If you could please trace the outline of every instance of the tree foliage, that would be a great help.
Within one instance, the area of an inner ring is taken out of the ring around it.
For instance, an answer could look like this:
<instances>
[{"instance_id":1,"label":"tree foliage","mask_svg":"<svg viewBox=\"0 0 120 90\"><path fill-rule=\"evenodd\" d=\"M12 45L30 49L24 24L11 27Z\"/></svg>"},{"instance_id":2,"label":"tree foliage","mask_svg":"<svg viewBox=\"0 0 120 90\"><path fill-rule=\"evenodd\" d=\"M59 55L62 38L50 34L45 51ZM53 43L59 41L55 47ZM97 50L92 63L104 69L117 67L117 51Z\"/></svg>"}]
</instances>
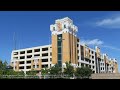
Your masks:
<instances>
[{"instance_id":1,"label":"tree foliage","mask_svg":"<svg viewBox=\"0 0 120 90\"><path fill-rule=\"evenodd\" d=\"M50 71L50 75L59 75L63 72L62 71L61 67L57 64L54 65L54 66L50 68L49 73Z\"/></svg>"},{"instance_id":2,"label":"tree foliage","mask_svg":"<svg viewBox=\"0 0 120 90\"><path fill-rule=\"evenodd\" d=\"M37 71L35 70L29 70L31 71L27 71L26 74L29 75L36 75L37 73Z\"/></svg>"},{"instance_id":3,"label":"tree foliage","mask_svg":"<svg viewBox=\"0 0 120 90\"><path fill-rule=\"evenodd\" d=\"M83 67L79 68L79 66L76 70L75 74L77 77L78 78L89 78L91 76L92 72L92 70L88 67Z\"/></svg>"},{"instance_id":4,"label":"tree foliage","mask_svg":"<svg viewBox=\"0 0 120 90\"><path fill-rule=\"evenodd\" d=\"M43 69L41 69L41 73L42 75L46 75L49 74L49 69L45 68Z\"/></svg>"},{"instance_id":5,"label":"tree foliage","mask_svg":"<svg viewBox=\"0 0 120 90\"><path fill-rule=\"evenodd\" d=\"M72 77L74 73L74 67L70 64L72 63L68 62L70 63L66 62L66 68L64 68L64 74L69 75L67 76Z\"/></svg>"}]
</instances>

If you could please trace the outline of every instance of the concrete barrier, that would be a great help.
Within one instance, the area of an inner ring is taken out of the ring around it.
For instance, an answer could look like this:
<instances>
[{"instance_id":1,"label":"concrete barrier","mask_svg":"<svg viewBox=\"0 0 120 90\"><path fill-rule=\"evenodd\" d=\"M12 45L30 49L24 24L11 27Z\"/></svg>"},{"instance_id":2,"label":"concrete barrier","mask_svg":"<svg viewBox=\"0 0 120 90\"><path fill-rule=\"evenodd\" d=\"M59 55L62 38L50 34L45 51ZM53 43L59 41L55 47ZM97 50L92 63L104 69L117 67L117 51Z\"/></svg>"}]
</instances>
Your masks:
<instances>
[{"instance_id":1,"label":"concrete barrier","mask_svg":"<svg viewBox=\"0 0 120 90\"><path fill-rule=\"evenodd\" d=\"M102 73L98 74L92 74L91 77L93 79L120 79L120 73Z\"/></svg>"}]
</instances>

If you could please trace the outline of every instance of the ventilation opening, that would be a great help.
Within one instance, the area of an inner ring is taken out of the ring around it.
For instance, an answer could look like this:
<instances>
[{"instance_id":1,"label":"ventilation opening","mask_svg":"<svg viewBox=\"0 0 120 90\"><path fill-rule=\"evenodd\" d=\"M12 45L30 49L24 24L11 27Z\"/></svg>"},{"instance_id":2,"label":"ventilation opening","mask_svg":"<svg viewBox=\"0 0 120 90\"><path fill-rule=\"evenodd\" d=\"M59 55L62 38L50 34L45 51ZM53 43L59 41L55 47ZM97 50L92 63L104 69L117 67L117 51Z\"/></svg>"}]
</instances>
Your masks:
<instances>
[{"instance_id":1,"label":"ventilation opening","mask_svg":"<svg viewBox=\"0 0 120 90\"><path fill-rule=\"evenodd\" d=\"M42 48L42 51L48 51L48 47L46 48Z\"/></svg>"},{"instance_id":2,"label":"ventilation opening","mask_svg":"<svg viewBox=\"0 0 120 90\"><path fill-rule=\"evenodd\" d=\"M20 54L25 54L25 51L21 51Z\"/></svg>"},{"instance_id":3,"label":"ventilation opening","mask_svg":"<svg viewBox=\"0 0 120 90\"><path fill-rule=\"evenodd\" d=\"M35 49L34 52L40 52L40 49Z\"/></svg>"},{"instance_id":4,"label":"ventilation opening","mask_svg":"<svg viewBox=\"0 0 120 90\"><path fill-rule=\"evenodd\" d=\"M32 53L32 50L28 50L27 53Z\"/></svg>"},{"instance_id":5,"label":"ventilation opening","mask_svg":"<svg viewBox=\"0 0 120 90\"><path fill-rule=\"evenodd\" d=\"M43 58L45 56L48 56L48 53L46 53L42 54Z\"/></svg>"}]
</instances>

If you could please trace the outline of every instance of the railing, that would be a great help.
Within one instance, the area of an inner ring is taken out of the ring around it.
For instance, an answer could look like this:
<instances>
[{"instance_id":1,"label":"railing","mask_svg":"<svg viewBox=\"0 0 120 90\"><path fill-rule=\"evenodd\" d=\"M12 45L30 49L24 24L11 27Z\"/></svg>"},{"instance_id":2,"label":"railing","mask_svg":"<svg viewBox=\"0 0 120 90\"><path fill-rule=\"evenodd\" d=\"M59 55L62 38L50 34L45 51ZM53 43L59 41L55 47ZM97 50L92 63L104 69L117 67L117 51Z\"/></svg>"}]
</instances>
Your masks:
<instances>
[{"instance_id":1,"label":"railing","mask_svg":"<svg viewBox=\"0 0 120 90\"><path fill-rule=\"evenodd\" d=\"M83 79L83 78L84 77L74 77L76 76L71 77L68 75L0 75L0 79ZM84 78L84 79L90 79L91 78L85 77Z\"/></svg>"}]
</instances>

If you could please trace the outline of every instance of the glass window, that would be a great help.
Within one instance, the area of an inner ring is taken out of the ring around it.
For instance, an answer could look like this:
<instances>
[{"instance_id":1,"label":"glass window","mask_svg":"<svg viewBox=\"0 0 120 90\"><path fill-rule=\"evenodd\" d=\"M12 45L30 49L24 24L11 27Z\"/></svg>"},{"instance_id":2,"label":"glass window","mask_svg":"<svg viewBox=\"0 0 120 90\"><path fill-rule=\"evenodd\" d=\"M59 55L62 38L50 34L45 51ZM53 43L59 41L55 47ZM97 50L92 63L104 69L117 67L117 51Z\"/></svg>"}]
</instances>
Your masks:
<instances>
[{"instance_id":1,"label":"glass window","mask_svg":"<svg viewBox=\"0 0 120 90\"><path fill-rule=\"evenodd\" d=\"M62 37L62 34L59 34L58 37Z\"/></svg>"},{"instance_id":2,"label":"glass window","mask_svg":"<svg viewBox=\"0 0 120 90\"><path fill-rule=\"evenodd\" d=\"M55 31L55 27L53 27L54 32Z\"/></svg>"},{"instance_id":3,"label":"glass window","mask_svg":"<svg viewBox=\"0 0 120 90\"><path fill-rule=\"evenodd\" d=\"M37 65L37 68L39 68L39 65Z\"/></svg>"},{"instance_id":4,"label":"glass window","mask_svg":"<svg viewBox=\"0 0 120 90\"><path fill-rule=\"evenodd\" d=\"M66 25L64 25L64 28L66 28Z\"/></svg>"},{"instance_id":5,"label":"glass window","mask_svg":"<svg viewBox=\"0 0 120 90\"><path fill-rule=\"evenodd\" d=\"M35 68L35 65L33 65L33 68Z\"/></svg>"},{"instance_id":6,"label":"glass window","mask_svg":"<svg viewBox=\"0 0 120 90\"><path fill-rule=\"evenodd\" d=\"M58 46L61 46L61 41L58 41Z\"/></svg>"},{"instance_id":7,"label":"glass window","mask_svg":"<svg viewBox=\"0 0 120 90\"><path fill-rule=\"evenodd\" d=\"M92 55L94 53L92 50Z\"/></svg>"},{"instance_id":8,"label":"glass window","mask_svg":"<svg viewBox=\"0 0 120 90\"><path fill-rule=\"evenodd\" d=\"M61 54L58 54L58 60L61 60Z\"/></svg>"},{"instance_id":9,"label":"glass window","mask_svg":"<svg viewBox=\"0 0 120 90\"><path fill-rule=\"evenodd\" d=\"M58 53L61 53L61 47L58 48Z\"/></svg>"},{"instance_id":10,"label":"glass window","mask_svg":"<svg viewBox=\"0 0 120 90\"><path fill-rule=\"evenodd\" d=\"M62 66L60 65L62 65L60 60L59 62L58 60L58 65Z\"/></svg>"}]
</instances>

